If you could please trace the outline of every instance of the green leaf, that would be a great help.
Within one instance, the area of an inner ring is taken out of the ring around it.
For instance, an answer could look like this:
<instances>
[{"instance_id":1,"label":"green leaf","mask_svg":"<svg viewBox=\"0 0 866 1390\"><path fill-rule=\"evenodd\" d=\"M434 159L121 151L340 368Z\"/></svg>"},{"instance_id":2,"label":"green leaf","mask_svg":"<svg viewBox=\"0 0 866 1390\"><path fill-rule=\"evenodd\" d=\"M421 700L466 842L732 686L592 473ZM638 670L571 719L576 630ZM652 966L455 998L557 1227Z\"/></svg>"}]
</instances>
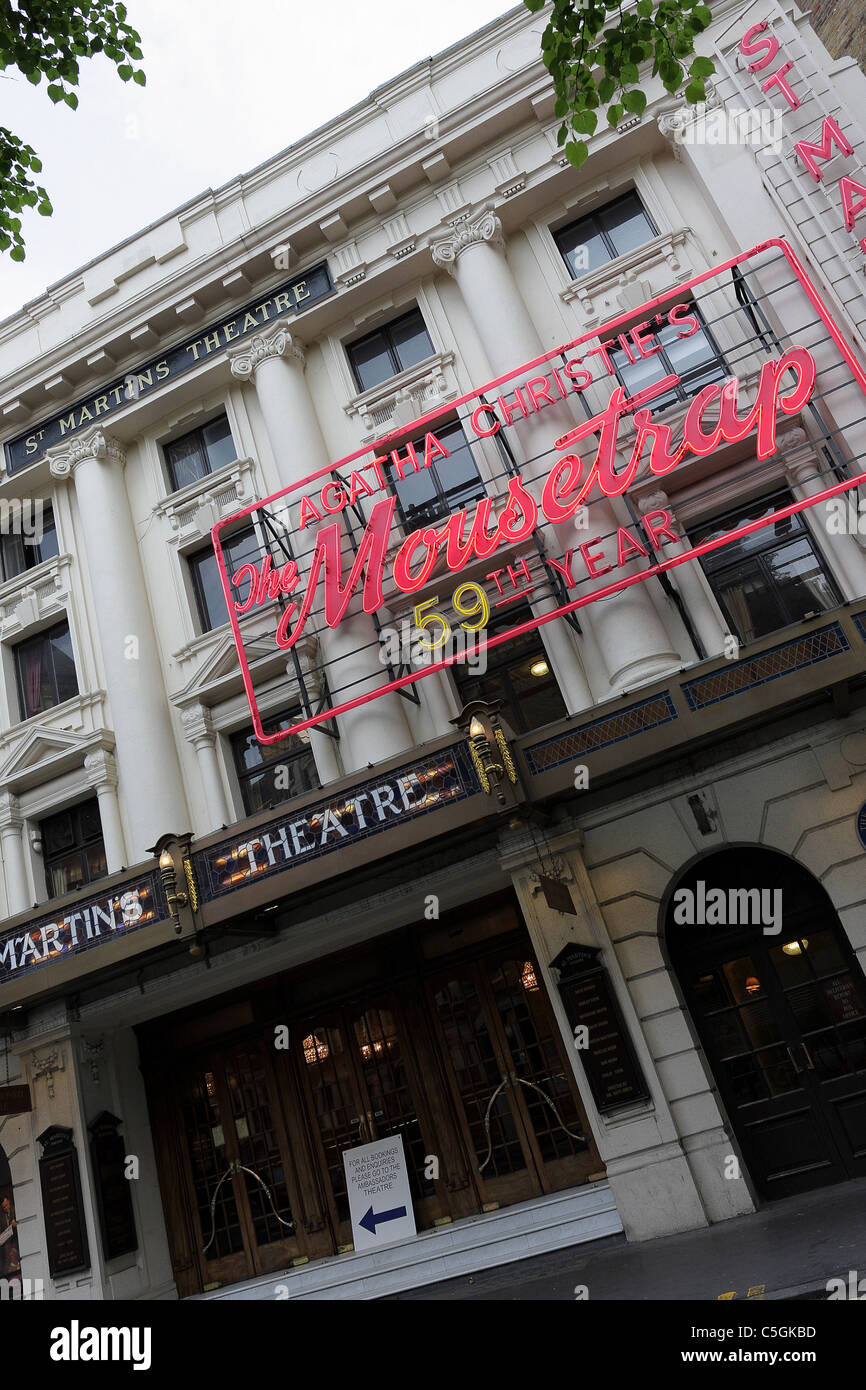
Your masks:
<instances>
[{"instance_id":1,"label":"green leaf","mask_svg":"<svg viewBox=\"0 0 866 1390\"><path fill-rule=\"evenodd\" d=\"M117 69L118 75L122 81L127 82L133 77L133 67L130 65L124 63L119 65Z\"/></svg>"},{"instance_id":2,"label":"green leaf","mask_svg":"<svg viewBox=\"0 0 866 1390\"><path fill-rule=\"evenodd\" d=\"M626 63L622 65L620 72L620 80L622 84L633 84L639 82L639 72L637 67L631 63Z\"/></svg>"},{"instance_id":3,"label":"green leaf","mask_svg":"<svg viewBox=\"0 0 866 1390\"><path fill-rule=\"evenodd\" d=\"M65 92L63 99L68 106L73 110L77 108L78 104L78 96L73 92Z\"/></svg>"},{"instance_id":4,"label":"green leaf","mask_svg":"<svg viewBox=\"0 0 866 1390\"><path fill-rule=\"evenodd\" d=\"M45 200L39 203L37 209L38 213L43 216L51 216L53 213L53 208L50 202Z\"/></svg>"},{"instance_id":5,"label":"green leaf","mask_svg":"<svg viewBox=\"0 0 866 1390\"><path fill-rule=\"evenodd\" d=\"M608 122L611 127L615 127L622 118L624 111L623 105L617 103L612 105L608 109L607 116Z\"/></svg>"},{"instance_id":6,"label":"green leaf","mask_svg":"<svg viewBox=\"0 0 866 1390\"><path fill-rule=\"evenodd\" d=\"M691 103L704 102L706 94L704 81L700 79L695 79L686 86L684 94L687 101Z\"/></svg>"},{"instance_id":7,"label":"green leaf","mask_svg":"<svg viewBox=\"0 0 866 1390\"><path fill-rule=\"evenodd\" d=\"M608 102L614 94L616 87L616 83L612 77L606 76L601 78L598 84L598 96L602 102Z\"/></svg>"},{"instance_id":8,"label":"green leaf","mask_svg":"<svg viewBox=\"0 0 866 1390\"><path fill-rule=\"evenodd\" d=\"M692 16L693 20L698 20L704 29L712 23L712 16L711 12L707 6L700 4L695 7L692 12Z\"/></svg>"},{"instance_id":9,"label":"green leaf","mask_svg":"<svg viewBox=\"0 0 866 1390\"><path fill-rule=\"evenodd\" d=\"M652 0L638 0L637 9L637 13L643 17L651 17L653 8L652 4Z\"/></svg>"},{"instance_id":10,"label":"green leaf","mask_svg":"<svg viewBox=\"0 0 866 1390\"><path fill-rule=\"evenodd\" d=\"M63 99L64 93L62 86L56 84L48 85L47 94L51 101L55 104Z\"/></svg>"},{"instance_id":11,"label":"green leaf","mask_svg":"<svg viewBox=\"0 0 866 1390\"><path fill-rule=\"evenodd\" d=\"M13 247L9 254L11 259L15 261L20 262L25 259L25 251L23 245L20 244Z\"/></svg>"},{"instance_id":12,"label":"green leaf","mask_svg":"<svg viewBox=\"0 0 866 1390\"><path fill-rule=\"evenodd\" d=\"M146 85L146 75L143 70L138 69L133 72L133 80L137 85L144 86Z\"/></svg>"},{"instance_id":13,"label":"green leaf","mask_svg":"<svg viewBox=\"0 0 866 1390\"><path fill-rule=\"evenodd\" d=\"M647 104L647 96L640 90L636 89L625 93L623 96L622 103L626 111L642 116Z\"/></svg>"},{"instance_id":14,"label":"green leaf","mask_svg":"<svg viewBox=\"0 0 866 1390\"><path fill-rule=\"evenodd\" d=\"M566 156L573 167L578 168L585 162L588 157L588 148L585 142L581 141L569 141L565 147L565 152Z\"/></svg>"},{"instance_id":15,"label":"green leaf","mask_svg":"<svg viewBox=\"0 0 866 1390\"><path fill-rule=\"evenodd\" d=\"M715 65L713 61L707 57L699 56L694 59L691 65L689 71L691 75L696 78L705 78L711 76L715 70Z\"/></svg>"},{"instance_id":16,"label":"green leaf","mask_svg":"<svg viewBox=\"0 0 866 1390\"><path fill-rule=\"evenodd\" d=\"M577 112L573 118L572 124L574 129L579 132L590 135L594 133L597 127L598 119L595 111L589 110Z\"/></svg>"},{"instance_id":17,"label":"green leaf","mask_svg":"<svg viewBox=\"0 0 866 1390\"><path fill-rule=\"evenodd\" d=\"M531 13L538 13L544 6L545 0L524 0L524 3Z\"/></svg>"}]
</instances>

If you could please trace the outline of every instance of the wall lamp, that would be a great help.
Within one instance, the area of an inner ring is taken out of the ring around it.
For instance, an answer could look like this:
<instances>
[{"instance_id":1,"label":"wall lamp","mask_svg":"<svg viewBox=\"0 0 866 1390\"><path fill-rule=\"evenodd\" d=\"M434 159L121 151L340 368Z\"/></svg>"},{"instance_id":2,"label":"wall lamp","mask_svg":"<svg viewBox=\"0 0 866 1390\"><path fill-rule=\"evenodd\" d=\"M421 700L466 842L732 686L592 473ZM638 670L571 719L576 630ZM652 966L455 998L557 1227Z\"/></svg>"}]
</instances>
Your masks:
<instances>
[{"instance_id":1,"label":"wall lamp","mask_svg":"<svg viewBox=\"0 0 866 1390\"><path fill-rule=\"evenodd\" d=\"M158 857L159 871L169 911L177 935L181 934L183 928L180 918L181 911L190 905L194 911L198 905L196 898L191 900L192 883L187 854L190 836L164 835L148 851ZM183 876L181 881L185 881L191 892L178 890L178 869L176 861L176 853L180 856Z\"/></svg>"},{"instance_id":2,"label":"wall lamp","mask_svg":"<svg viewBox=\"0 0 866 1390\"><path fill-rule=\"evenodd\" d=\"M507 804L502 788L506 780L512 784L517 783L517 770L499 716L500 704L477 700L467 704L456 719L451 721L467 738L468 748L482 789L488 796L494 791L501 806Z\"/></svg>"}]
</instances>

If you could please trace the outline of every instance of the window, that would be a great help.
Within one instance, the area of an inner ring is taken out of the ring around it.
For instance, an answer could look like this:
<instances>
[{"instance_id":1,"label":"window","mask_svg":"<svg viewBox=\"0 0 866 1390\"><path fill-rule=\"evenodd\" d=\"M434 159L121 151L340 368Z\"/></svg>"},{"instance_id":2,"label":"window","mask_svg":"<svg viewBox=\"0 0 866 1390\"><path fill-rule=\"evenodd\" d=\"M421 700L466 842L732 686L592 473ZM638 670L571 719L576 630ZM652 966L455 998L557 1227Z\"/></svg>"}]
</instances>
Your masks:
<instances>
[{"instance_id":1,"label":"window","mask_svg":"<svg viewBox=\"0 0 866 1390\"><path fill-rule=\"evenodd\" d=\"M229 622L216 556L211 545L189 557L188 561L192 576L202 630L209 631ZM258 564L263 557L263 547L254 528L248 527L221 541L226 568L230 577L242 564L249 562Z\"/></svg>"},{"instance_id":2,"label":"window","mask_svg":"<svg viewBox=\"0 0 866 1390\"><path fill-rule=\"evenodd\" d=\"M692 397L703 387L728 376L727 365L696 305L691 304L688 315L682 315L679 324L667 324L654 335L662 350L647 358L638 358L637 363L631 364L622 348L611 350L610 355L618 378L631 397L669 374L677 374L681 381L668 392L649 401L647 406L656 411ZM700 326L687 336L680 336L684 328L691 327L688 319L693 316Z\"/></svg>"},{"instance_id":3,"label":"window","mask_svg":"<svg viewBox=\"0 0 866 1390\"><path fill-rule=\"evenodd\" d=\"M295 735L274 745L261 745L251 730L237 733L230 738L245 811L250 815L318 788L320 784L307 734ZM262 722L265 733L270 734L286 729L298 719L299 712L283 714Z\"/></svg>"},{"instance_id":4,"label":"window","mask_svg":"<svg viewBox=\"0 0 866 1390\"><path fill-rule=\"evenodd\" d=\"M536 630L486 651L487 671L477 676L459 662L451 666L461 706L477 699L502 702L504 716L518 733L524 733L565 717L567 709L549 664L540 633ZM488 638L533 616L527 605L518 605L492 617L487 629Z\"/></svg>"},{"instance_id":5,"label":"window","mask_svg":"<svg viewBox=\"0 0 866 1390\"><path fill-rule=\"evenodd\" d=\"M40 827L48 893L51 898L77 890L107 874L107 867L103 844L98 802L95 798L44 819Z\"/></svg>"},{"instance_id":6,"label":"window","mask_svg":"<svg viewBox=\"0 0 866 1390\"><path fill-rule=\"evenodd\" d=\"M407 528L414 529L426 525L487 494L474 462L470 446L457 423L434 431L437 439L448 451L449 457L436 454L428 468L423 467L425 457L424 436L412 442L420 469L414 472L410 463L403 468L403 479L392 461L387 465L392 486L397 495L400 511ZM407 458L408 446L400 446L395 451L401 459Z\"/></svg>"},{"instance_id":7,"label":"window","mask_svg":"<svg viewBox=\"0 0 866 1390\"><path fill-rule=\"evenodd\" d=\"M554 240L573 278L578 278L593 271L653 239L658 233L636 193L631 192L554 233Z\"/></svg>"},{"instance_id":8,"label":"window","mask_svg":"<svg viewBox=\"0 0 866 1390\"><path fill-rule=\"evenodd\" d=\"M363 392L374 388L394 376L433 355L434 349L419 309L415 308L372 333L368 334L347 347L348 355L359 390Z\"/></svg>"},{"instance_id":9,"label":"window","mask_svg":"<svg viewBox=\"0 0 866 1390\"><path fill-rule=\"evenodd\" d=\"M824 566L801 516L796 514L754 531L740 540L701 557L701 564L735 635L745 643L803 619L808 613L824 611L842 601L837 587ZM735 510L697 529L693 534L694 544L725 533L768 514L793 501L789 492L782 491Z\"/></svg>"},{"instance_id":10,"label":"window","mask_svg":"<svg viewBox=\"0 0 866 1390\"><path fill-rule=\"evenodd\" d=\"M0 533L0 563L3 581L7 581L53 557L58 556L58 540L51 506L37 500L32 512L27 516L27 527L32 534L8 532Z\"/></svg>"},{"instance_id":11,"label":"window","mask_svg":"<svg viewBox=\"0 0 866 1390\"><path fill-rule=\"evenodd\" d=\"M172 487L175 491L199 480L235 459L236 453L227 418L224 414L204 426L196 429L166 445L164 449Z\"/></svg>"},{"instance_id":12,"label":"window","mask_svg":"<svg viewBox=\"0 0 866 1390\"><path fill-rule=\"evenodd\" d=\"M14 647L21 718L27 719L78 695L78 689L68 622L63 621Z\"/></svg>"}]
</instances>

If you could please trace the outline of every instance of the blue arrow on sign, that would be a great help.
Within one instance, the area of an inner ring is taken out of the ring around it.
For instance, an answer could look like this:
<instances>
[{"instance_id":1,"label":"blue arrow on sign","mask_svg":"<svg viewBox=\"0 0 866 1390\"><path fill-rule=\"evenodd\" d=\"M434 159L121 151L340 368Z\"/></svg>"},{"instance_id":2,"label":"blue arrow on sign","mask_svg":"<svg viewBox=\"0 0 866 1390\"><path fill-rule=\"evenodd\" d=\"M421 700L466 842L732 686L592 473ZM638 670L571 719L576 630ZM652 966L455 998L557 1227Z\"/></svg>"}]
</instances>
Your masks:
<instances>
[{"instance_id":1,"label":"blue arrow on sign","mask_svg":"<svg viewBox=\"0 0 866 1390\"><path fill-rule=\"evenodd\" d=\"M406 1216L407 1211L405 1206L374 1214L372 1203L358 1224L372 1234L376 1234L377 1225Z\"/></svg>"}]
</instances>

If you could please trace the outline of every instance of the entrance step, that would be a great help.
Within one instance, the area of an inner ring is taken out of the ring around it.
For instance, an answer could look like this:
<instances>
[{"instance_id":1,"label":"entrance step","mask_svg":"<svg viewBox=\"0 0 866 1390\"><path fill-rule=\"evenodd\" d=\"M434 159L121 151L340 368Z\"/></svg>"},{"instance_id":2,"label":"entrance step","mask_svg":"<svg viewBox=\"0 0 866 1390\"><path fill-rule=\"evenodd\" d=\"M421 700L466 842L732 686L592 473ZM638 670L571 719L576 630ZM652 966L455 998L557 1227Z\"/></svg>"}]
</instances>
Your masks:
<instances>
[{"instance_id":1,"label":"entrance step","mask_svg":"<svg viewBox=\"0 0 866 1390\"><path fill-rule=\"evenodd\" d=\"M421 1232L409 1241L375 1251L355 1252L264 1276L200 1295L189 1301L220 1299L237 1300L299 1299L304 1300L369 1300L620 1233L623 1229L608 1182L603 1181L546 1196Z\"/></svg>"}]
</instances>

